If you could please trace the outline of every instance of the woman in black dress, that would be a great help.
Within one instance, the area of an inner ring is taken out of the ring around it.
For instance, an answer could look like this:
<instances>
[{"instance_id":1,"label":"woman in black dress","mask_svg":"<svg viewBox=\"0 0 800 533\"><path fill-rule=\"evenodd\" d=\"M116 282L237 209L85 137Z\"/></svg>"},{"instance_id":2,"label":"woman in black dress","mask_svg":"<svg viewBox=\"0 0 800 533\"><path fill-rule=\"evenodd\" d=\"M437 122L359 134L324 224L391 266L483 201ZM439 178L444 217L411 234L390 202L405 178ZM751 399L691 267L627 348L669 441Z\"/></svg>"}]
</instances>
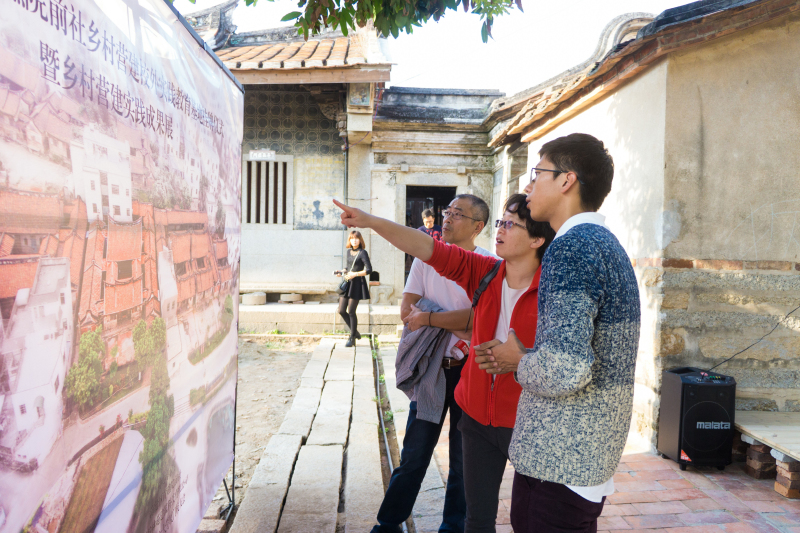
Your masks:
<instances>
[{"instance_id":1,"label":"woman in black dress","mask_svg":"<svg viewBox=\"0 0 800 533\"><path fill-rule=\"evenodd\" d=\"M363 237L360 232L355 230L350 232L346 249L347 267L344 275L346 279L350 281L348 290L340 296L338 312L350 329L350 337L345 346L352 347L357 339L362 338L357 329L356 309L360 300L366 300L370 298L367 278L372 271L370 260L365 248Z\"/></svg>"}]
</instances>

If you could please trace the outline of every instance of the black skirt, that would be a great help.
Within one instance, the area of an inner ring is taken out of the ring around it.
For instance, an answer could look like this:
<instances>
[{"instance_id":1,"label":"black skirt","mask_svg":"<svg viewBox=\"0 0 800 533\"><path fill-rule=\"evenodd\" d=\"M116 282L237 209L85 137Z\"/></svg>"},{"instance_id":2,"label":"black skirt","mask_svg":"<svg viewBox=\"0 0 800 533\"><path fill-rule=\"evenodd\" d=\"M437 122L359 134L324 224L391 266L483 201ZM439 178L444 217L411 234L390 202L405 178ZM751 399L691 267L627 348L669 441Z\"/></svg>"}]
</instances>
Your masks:
<instances>
[{"instance_id":1,"label":"black skirt","mask_svg":"<svg viewBox=\"0 0 800 533\"><path fill-rule=\"evenodd\" d=\"M369 290L367 281L367 277L359 276L350 280L348 291L340 296L356 300L369 300L370 298Z\"/></svg>"}]
</instances>

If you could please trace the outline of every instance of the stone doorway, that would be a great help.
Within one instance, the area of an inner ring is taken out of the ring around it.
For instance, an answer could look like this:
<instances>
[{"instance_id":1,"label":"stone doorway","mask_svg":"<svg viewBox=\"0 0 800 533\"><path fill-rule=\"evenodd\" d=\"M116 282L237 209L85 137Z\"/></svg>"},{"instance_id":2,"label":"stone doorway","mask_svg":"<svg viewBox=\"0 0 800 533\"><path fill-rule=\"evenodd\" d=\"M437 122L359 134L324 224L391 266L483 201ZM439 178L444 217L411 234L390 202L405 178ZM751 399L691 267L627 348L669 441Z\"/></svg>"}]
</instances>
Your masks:
<instances>
[{"instance_id":1,"label":"stone doorway","mask_svg":"<svg viewBox=\"0 0 800 533\"><path fill-rule=\"evenodd\" d=\"M406 213L405 220L408 227L418 228L423 225L422 216L422 212L426 209L430 209L434 211L436 225L441 225L443 220L442 213L456 195L456 187L428 186L407 186L406 193ZM407 278L414 258L406 253L405 258L405 270L404 283Z\"/></svg>"}]
</instances>

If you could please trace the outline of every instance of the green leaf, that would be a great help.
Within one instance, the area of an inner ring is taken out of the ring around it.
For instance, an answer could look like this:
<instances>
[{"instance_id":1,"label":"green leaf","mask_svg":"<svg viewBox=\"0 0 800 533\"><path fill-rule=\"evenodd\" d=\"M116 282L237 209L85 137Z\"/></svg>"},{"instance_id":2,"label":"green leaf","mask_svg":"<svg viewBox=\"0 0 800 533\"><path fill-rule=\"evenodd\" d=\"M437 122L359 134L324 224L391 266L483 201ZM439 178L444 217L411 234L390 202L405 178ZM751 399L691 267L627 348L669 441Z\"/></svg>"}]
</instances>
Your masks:
<instances>
[{"instance_id":1,"label":"green leaf","mask_svg":"<svg viewBox=\"0 0 800 533\"><path fill-rule=\"evenodd\" d=\"M447 12L463 8L479 16L482 22L481 39L486 43L492 36L492 19L522 7L522 0L297 0L297 5L300 10L287 13L280 21L285 22L294 20L299 33L307 39L309 34L317 35L325 27L339 29L345 35L371 20L383 37L391 35L397 38L402 31L410 35L415 27L419 27L430 20L439 21ZM179 203L170 194L165 198L158 198L156 203L168 205ZM255 6L259 0L245 0L246 5ZM486 24L486 18L491 21Z\"/></svg>"},{"instance_id":2,"label":"green leaf","mask_svg":"<svg viewBox=\"0 0 800 533\"><path fill-rule=\"evenodd\" d=\"M342 21L342 27L344 28L345 26L351 28L354 26L353 21L351 14L348 10L342 10L340 13L340 18Z\"/></svg>"}]
</instances>

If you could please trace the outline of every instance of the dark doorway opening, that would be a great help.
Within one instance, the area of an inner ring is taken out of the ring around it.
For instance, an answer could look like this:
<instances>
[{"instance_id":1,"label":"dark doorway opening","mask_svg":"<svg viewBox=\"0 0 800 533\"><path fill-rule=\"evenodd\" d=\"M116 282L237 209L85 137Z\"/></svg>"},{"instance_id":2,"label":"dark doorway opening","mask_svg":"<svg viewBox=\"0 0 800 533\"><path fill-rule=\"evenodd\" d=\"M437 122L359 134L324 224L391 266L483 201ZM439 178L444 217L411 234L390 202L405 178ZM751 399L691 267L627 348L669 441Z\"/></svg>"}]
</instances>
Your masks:
<instances>
[{"instance_id":1,"label":"dark doorway opening","mask_svg":"<svg viewBox=\"0 0 800 533\"><path fill-rule=\"evenodd\" d=\"M425 209L430 209L434 212L435 220L434 224L442 226L442 213L456 195L456 187L418 186L407 186L406 191L406 225L410 227L417 228L423 226L422 213ZM406 254L405 261L405 273L404 282L407 278L414 258Z\"/></svg>"}]
</instances>

